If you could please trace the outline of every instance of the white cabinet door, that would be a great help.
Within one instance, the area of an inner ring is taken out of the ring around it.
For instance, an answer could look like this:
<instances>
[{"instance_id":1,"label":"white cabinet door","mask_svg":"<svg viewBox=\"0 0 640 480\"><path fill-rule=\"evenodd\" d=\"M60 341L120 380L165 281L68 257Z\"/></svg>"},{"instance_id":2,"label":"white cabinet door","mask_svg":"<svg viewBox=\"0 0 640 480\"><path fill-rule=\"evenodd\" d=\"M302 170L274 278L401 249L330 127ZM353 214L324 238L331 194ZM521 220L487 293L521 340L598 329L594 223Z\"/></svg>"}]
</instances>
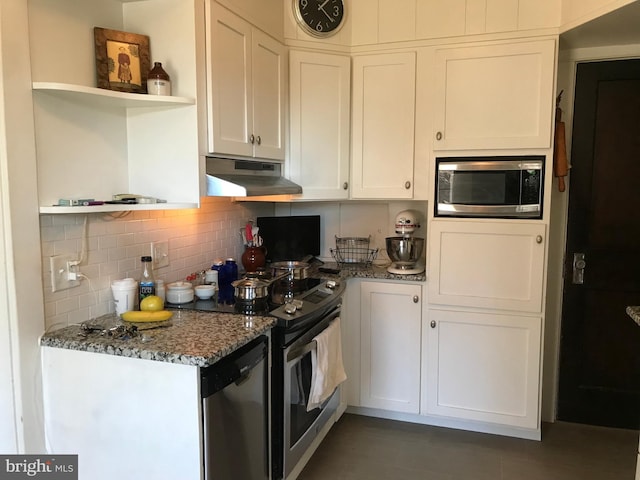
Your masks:
<instances>
[{"instance_id":1,"label":"white cabinet door","mask_svg":"<svg viewBox=\"0 0 640 480\"><path fill-rule=\"evenodd\" d=\"M530 312L542 312L545 248L545 225L537 223L493 222L476 222L468 220L432 221L429 236L429 304L451 305Z\"/></svg>"},{"instance_id":2,"label":"white cabinet door","mask_svg":"<svg viewBox=\"0 0 640 480\"><path fill-rule=\"evenodd\" d=\"M353 83L351 197L355 199L382 198L408 199L413 197L414 141L415 119L415 81L416 59L415 52L355 56L353 60Z\"/></svg>"},{"instance_id":3,"label":"white cabinet door","mask_svg":"<svg viewBox=\"0 0 640 480\"><path fill-rule=\"evenodd\" d=\"M208 83L209 90L208 111L208 131L209 151L213 153L284 160L284 118L283 111L285 88L284 76L286 55L284 47L243 20L211 0L208 4Z\"/></svg>"},{"instance_id":4,"label":"white cabinet door","mask_svg":"<svg viewBox=\"0 0 640 480\"><path fill-rule=\"evenodd\" d=\"M410 413L419 413L420 399L421 319L421 286L413 284L398 284L375 282L362 282L360 291L361 313L361 363L360 402L361 406Z\"/></svg>"},{"instance_id":5,"label":"white cabinet door","mask_svg":"<svg viewBox=\"0 0 640 480\"><path fill-rule=\"evenodd\" d=\"M284 160L285 156L284 133L284 110L286 90L286 50L283 45L258 30L252 29L252 62L253 116L254 156L261 158Z\"/></svg>"},{"instance_id":6,"label":"white cabinet door","mask_svg":"<svg viewBox=\"0 0 640 480\"><path fill-rule=\"evenodd\" d=\"M549 148L551 144L551 134L554 109L555 55L555 39L528 42L440 49L436 53L436 87L434 125L434 150L494 149L499 148Z\"/></svg>"},{"instance_id":7,"label":"white cabinet door","mask_svg":"<svg viewBox=\"0 0 640 480\"><path fill-rule=\"evenodd\" d=\"M323 199L327 200L348 198L350 139L350 60L349 56L300 51L289 51L290 129L290 178L304 187L302 197L306 199Z\"/></svg>"},{"instance_id":8,"label":"white cabinet door","mask_svg":"<svg viewBox=\"0 0 640 480\"><path fill-rule=\"evenodd\" d=\"M426 383L423 395L423 411L429 414L534 429L539 427L539 397L541 341L541 318L537 316L527 316L448 311L430 310L427 328L427 364Z\"/></svg>"}]
</instances>

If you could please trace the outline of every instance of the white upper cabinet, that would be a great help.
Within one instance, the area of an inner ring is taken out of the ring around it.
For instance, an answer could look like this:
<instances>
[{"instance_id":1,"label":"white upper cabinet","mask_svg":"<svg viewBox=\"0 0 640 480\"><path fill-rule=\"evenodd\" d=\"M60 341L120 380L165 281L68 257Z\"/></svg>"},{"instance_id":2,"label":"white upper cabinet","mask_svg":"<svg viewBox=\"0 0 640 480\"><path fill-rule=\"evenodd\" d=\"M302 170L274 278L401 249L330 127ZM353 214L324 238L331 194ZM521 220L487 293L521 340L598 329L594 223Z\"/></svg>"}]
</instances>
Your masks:
<instances>
[{"instance_id":1,"label":"white upper cabinet","mask_svg":"<svg viewBox=\"0 0 640 480\"><path fill-rule=\"evenodd\" d=\"M434 105L433 140L434 150L506 149L513 148L549 148L551 144L552 123L555 104L553 98L555 75L555 39L479 46L471 46L437 49L436 54L436 79Z\"/></svg>"},{"instance_id":2,"label":"white upper cabinet","mask_svg":"<svg viewBox=\"0 0 640 480\"><path fill-rule=\"evenodd\" d=\"M545 225L539 223L491 222L475 222L467 220L433 220L430 225L429 242L429 302L433 304L542 313L546 230Z\"/></svg>"},{"instance_id":3,"label":"white upper cabinet","mask_svg":"<svg viewBox=\"0 0 640 480\"><path fill-rule=\"evenodd\" d=\"M153 0L140 2L52 0L29 0L29 39L31 55L40 213L71 213L147 209L192 208L200 204L200 175L197 95L200 79L197 75L197 56L202 47L198 42L200 34L195 19L203 15L203 3L178 0ZM151 62L160 61L172 80L172 96L157 96L96 88L95 50L93 36L93 26L147 35L150 39ZM169 203L130 205L108 205L80 207L53 207L61 199L92 199L109 202L113 194L129 193L158 198Z\"/></svg>"},{"instance_id":4,"label":"white upper cabinet","mask_svg":"<svg viewBox=\"0 0 640 480\"><path fill-rule=\"evenodd\" d=\"M353 57L352 145L351 172L351 197L355 199L411 199L413 195L415 108L416 52L392 53L357 56Z\"/></svg>"},{"instance_id":5,"label":"white upper cabinet","mask_svg":"<svg viewBox=\"0 0 640 480\"><path fill-rule=\"evenodd\" d=\"M284 129L284 111L286 88L286 50L283 45L218 4L209 0L207 12L207 30L209 34L207 41L208 128L209 152L213 153L278 160L285 160Z\"/></svg>"},{"instance_id":6,"label":"white upper cabinet","mask_svg":"<svg viewBox=\"0 0 640 480\"><path fill-rule=\"evenodd\" d=\"M290 131L290 140L289 171L291 180L303 186L302 199L348 199L349 189L350 115L350 60L349 56L301 51L289 51Z\"/></svg>"}]
</instances>

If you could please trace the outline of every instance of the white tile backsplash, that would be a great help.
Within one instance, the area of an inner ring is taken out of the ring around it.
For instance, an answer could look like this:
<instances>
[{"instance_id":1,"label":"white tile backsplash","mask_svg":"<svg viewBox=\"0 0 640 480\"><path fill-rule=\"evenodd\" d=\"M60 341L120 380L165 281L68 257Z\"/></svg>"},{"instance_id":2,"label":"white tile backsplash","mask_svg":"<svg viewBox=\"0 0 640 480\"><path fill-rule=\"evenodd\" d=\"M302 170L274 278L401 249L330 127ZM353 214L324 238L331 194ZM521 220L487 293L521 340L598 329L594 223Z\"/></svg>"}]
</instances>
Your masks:
<instances>
[{"instance_id":1,"label":"white tile backsplash","mask_svg":"<svg viewBox=\"0 0 640 480\"><path fill-rule=\"evenodd\" d=\"M210 267L214 259L232 257L239 259L243 249L239 231L246 222L259 216L273 215L273 203L233 202L225 198L203 198L199 209L154 211L138 211L129 213L44 215L40 216L43 277L46 323L47 327L77 323L115 310L109 285L113 280L129 277L137 278L140 265L140 256L150 254L150 242L169 241L170 266L158 269L155 273L157 277L169 282L184 279L189 273ZM81 257L85 217L87 221L87 250L79 271L85 276L78 287L53 293L51 289L49 256L61 254L72 254Z\"/></svg>"}]
</instances>

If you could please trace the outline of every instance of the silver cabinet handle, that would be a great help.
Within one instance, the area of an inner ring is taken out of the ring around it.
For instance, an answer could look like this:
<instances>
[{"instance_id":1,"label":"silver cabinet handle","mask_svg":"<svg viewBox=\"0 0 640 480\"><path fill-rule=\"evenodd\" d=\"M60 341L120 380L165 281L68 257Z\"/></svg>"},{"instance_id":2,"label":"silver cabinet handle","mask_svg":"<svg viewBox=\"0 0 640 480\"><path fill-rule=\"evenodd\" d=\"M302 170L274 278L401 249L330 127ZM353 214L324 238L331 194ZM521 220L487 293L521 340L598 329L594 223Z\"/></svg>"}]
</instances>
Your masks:
<instances>
[{"instance_id":1,"label":"silver cabinet handle","mask_svg":"<svg viewBox=\"0 0 640 480\"><path fill-rule=\"evenodd\" d=\"M343 190L347 190L348 188L348 182L344 182L343 185Z\"/></svg>"},{"instance_id":2,"label":"silver cabinet handle","mask_svg":"<svg viewBox=\"0 0 640 480\"><path fill-rule=\"evenodd\" d=\"M573 261L572 284L584 284L584 271L586 267L585 253L573 253Z\"/></svg>"},{"instance_id":3,"label":"silver cabinet handle","mask_svg":"<svg viewBox=\"0 0 640 480\"><path fill-rule=\"evenodd\" d=\"M543 237L541 235L537 235L536 238L536 243L541 244L543 241Z\"/></svg>"},{"instance_id":4,"label":"silver cabinet handle","mask_svg":"<svg viewBox=\"0 0 640 480\"><path fill-rule=\"evenodd\" d=\"M405 189L410 189L411 187L411 183L410 181L406 181L405 184Z\"/></svg>"},{"instance_id":5,"label":"silver cabinet handle","mask_svg":"<svg viewBox=\"0 0 640 480\"><path fill-rule=\"evenodd\" d=\"M436 140L438 141L442 140L443 136L442 132L437 132L436 135Z\"/></svg>"},{"instance_id":6,"label":"silver cabinet handle","mask_svg":"<svg viewBox=\"0 0 640 480\"><path fill-rule=\"evenodd\" d=\"M257 144L260 145L261 145L261 137L259 136L257 136L256 139Z\"/></svg>"},{"instance_id":7,"label":"silver cabinet handle","mask_svg":"<svg viewBox=\"0 0 640 480\"><path fill-rule=\"evenodd\" d=\"M418 295L414 295L412 299L413 301L413 303L417 303L419 302L419 298Z\"/></svg>"},{"instance_id":8,"label":"silver cabinet handle","mask_svg":"<svg viewBox=\"0 0 640 480\"><path fill-rule=\"evenodd\" d=\"M436 321L434 320L433 319L430 323L430 327L433 328L437 327L436 326Z\"/></svg>"},{"instance_id":9,"label":"silver cabinet handle","mask_svg":"<svg viewBox=\"0 0 640 480\"><path fill-rule=\"evenodd\" d=\"M253 144L255 143L255 137L252 133L249 138L250 143Z\"/></svg>"}]
</instances>

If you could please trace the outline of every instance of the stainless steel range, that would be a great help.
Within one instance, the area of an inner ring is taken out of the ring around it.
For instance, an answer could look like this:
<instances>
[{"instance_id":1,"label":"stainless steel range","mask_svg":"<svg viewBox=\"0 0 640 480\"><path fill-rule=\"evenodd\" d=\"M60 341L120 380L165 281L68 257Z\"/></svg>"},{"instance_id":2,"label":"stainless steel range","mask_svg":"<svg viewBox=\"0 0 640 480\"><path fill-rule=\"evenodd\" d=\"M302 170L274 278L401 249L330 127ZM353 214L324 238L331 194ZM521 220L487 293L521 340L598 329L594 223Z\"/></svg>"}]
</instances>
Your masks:
<instances>
[{"instance_id":1,"label":"stainless steel range","mask_svg":"<svg viewBox=\"0 0 640 480\"><path fill-rule=\"evenodd\" d=\"M332 421L339 403L339 388L320 407L307 412L307 402L311 388L312 368L311 353L316 347L313 338L327 328L332 321L340 315L345 286L341 283L316 280L317 284L301 294L295 296L292 303L280 306L269 313L279 319L273 331L272 340L272 474L273 480L289 478L304 459L304 455L327 423Z\"/></svg>"}]
</instances>

